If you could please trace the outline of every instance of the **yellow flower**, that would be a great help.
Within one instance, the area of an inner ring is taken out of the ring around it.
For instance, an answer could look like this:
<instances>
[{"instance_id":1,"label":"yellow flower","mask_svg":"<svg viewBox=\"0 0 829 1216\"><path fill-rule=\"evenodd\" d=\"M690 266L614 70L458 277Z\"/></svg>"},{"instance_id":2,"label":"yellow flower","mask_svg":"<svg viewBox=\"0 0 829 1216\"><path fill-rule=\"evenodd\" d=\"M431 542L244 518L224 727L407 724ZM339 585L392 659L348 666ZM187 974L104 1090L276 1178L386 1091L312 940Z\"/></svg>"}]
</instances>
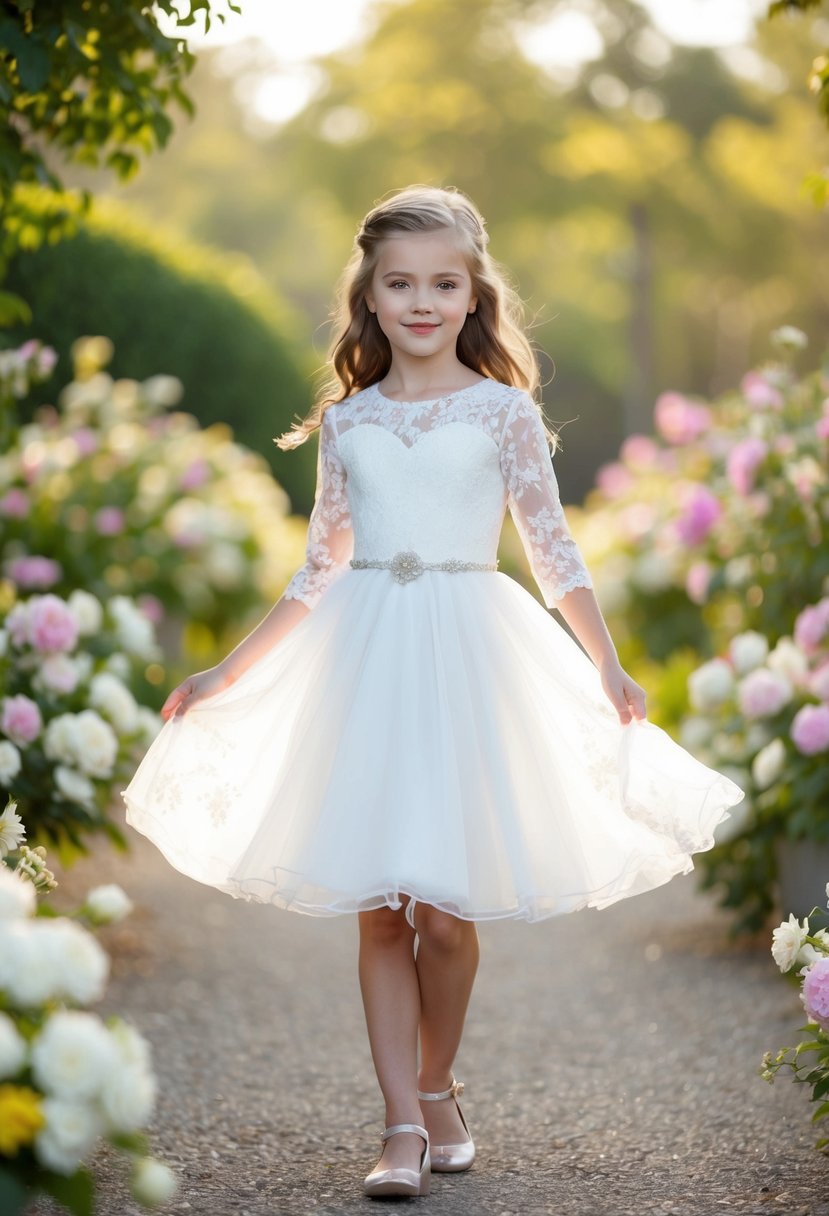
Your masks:
<instances>
[{"instance_id":1,"label":"yellow flower","mask_svg":"<svg viewBox=\"0 0 829 1216\"><path fill-rule=\"evenodd\" d=\"M7 1156L14 1156L20 1147L30 1143L38 1131L46 1121L41 1109L41 1095L36 1091L28 1087L6 1083L0 1085L0 1154Z\"/></svg>"}]
</instances>

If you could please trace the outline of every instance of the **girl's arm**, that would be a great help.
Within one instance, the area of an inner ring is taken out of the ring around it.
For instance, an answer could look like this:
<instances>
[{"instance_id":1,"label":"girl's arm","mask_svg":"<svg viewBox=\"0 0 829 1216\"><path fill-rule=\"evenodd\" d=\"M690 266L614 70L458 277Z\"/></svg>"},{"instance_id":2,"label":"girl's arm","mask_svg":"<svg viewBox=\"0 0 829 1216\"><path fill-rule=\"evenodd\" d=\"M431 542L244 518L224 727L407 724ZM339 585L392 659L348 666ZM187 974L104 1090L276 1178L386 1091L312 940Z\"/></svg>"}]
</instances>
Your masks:
<instances>
[{"instance_id":1,"label":"girl's arm","mask_svg":"<svg viewBox=\"0 0 829 1216\"><path fill-rule=\"evenodd\" d=\"M631 708L637 718L645 718L645 692L621 667L616 650L595 596L592 580L581 552L571 533L563 511L548 441L537 406L527 392L518 395L509 412L501 440L501 467L509 493L509 508L546 606L557 608L600 673L604 689L624 723L631 720Z\"/></svg>"},{"instance_id":2,"label":"girl's arm","mask_svg":"<svg viewBox=\"0 0 829 1216\"><path fill-rule=\"evenodd\" d=\"M350 514L345 487L346 475L336 450L336 430L328 410L324 414L320 429L315 499L309 521L306 561L288 583L282 595L263 620L219 663L213 667L188 677L170 692L160 712L165 721L170 719L180 707L184 713L192 703L215 694L231 684L248 668L271 649L307 616L326 588L341 571L353 551L353 539Z\"/></svg>"}]
</instances>

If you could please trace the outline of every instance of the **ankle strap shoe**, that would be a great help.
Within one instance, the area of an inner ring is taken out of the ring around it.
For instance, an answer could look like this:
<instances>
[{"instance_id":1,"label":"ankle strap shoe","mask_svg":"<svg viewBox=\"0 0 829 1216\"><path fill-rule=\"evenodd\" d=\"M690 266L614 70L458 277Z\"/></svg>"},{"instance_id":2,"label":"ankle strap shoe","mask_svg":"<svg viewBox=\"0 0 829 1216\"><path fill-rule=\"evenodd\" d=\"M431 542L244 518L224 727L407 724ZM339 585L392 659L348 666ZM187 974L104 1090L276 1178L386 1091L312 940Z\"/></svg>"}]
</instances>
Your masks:
<instances>
[{"instance_id":1,"label":"ankle strap shoe","mask_svg":"<svg viewBox=\"0 0 829 1216\"><path fill-rule=\"evenodd\" d=\"M457 1144L430 1146L431 1168L432 1172L459 1172L470 1168L475 1158L475 1146L457 1098L464 1090L463 1082L456 1081L453 1076L452 1084L448 1089L438 1093L431 1093L418 1090L418 1098L422 1101L435 1101L452 1098L455 1102L460 1118L468 1137L467 1141Z\"/></svg>"},{"instance_id":2,"label":"ankle strap shoe","mask_svg":"<svg viewBox=\"0 0 829 1216\"><path fill-rule=\"evenodd\" d=\"M381 1139L384 1143L393 1135L403 1132L417 1133L425 1142L419 1171L401 1167L373 1171L364 1179L364 1194L371 1196L401 1195L408 1196L428 1195L430 1190L430 1176L431 1170L429 1134L424 1127L414 1124L401 1124L388 1127L382 1133Z\"/></svg>"}]
</instances>

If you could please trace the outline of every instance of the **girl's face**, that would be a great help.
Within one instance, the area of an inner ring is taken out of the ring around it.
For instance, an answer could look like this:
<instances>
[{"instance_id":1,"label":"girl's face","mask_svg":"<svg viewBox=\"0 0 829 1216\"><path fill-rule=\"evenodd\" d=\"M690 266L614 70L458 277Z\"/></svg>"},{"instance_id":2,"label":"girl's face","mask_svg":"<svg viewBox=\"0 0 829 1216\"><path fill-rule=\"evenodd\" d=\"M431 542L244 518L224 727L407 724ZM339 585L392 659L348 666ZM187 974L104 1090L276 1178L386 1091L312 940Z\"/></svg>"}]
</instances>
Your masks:
<instances>
[{"instance_id":1,"label":"girl's face","mask_svg":"<svg viewBox=\"0 0 829 1216\"><path fill-rule=\"evenodd\" d=\"M447 230L393 235L384 240L369 290L365 294L366 302L394 350L410 355L434 356L448 348L454 351L457 338L469 313L476 311L477 297L473 294L471 276L457 242Z\"/></svg>"}]
</instances>

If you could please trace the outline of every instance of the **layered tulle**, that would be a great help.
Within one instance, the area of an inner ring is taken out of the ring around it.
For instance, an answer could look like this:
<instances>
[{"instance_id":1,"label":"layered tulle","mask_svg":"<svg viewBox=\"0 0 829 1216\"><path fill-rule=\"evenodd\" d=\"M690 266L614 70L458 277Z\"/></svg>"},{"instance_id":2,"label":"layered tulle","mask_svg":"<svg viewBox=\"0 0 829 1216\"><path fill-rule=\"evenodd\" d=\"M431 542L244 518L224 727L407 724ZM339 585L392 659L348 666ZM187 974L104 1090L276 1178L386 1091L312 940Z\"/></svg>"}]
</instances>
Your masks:
<instances>
[{"instance_id":1,"label":"layered tulle","mask_svg":"<svg viewBox=\"0 0 829 1216\"><path fill-rule=\"evenodd\" d=\"M535 920L589 905L601 907L656 886L693 867L692 854L713 845L713 829L745 795L733 781L704 765L648 720L623 725L603 690L597 669L559 623L519 584L501 572L425 572L409 584L397 584L384 569L344 570L315 607L286 637L228 688L165 723L124 792L128 823L151 839L178 870L231 895L319 916L400 904L405 894L468 919L518 917Z\"/></svg>"}]
</instances>

